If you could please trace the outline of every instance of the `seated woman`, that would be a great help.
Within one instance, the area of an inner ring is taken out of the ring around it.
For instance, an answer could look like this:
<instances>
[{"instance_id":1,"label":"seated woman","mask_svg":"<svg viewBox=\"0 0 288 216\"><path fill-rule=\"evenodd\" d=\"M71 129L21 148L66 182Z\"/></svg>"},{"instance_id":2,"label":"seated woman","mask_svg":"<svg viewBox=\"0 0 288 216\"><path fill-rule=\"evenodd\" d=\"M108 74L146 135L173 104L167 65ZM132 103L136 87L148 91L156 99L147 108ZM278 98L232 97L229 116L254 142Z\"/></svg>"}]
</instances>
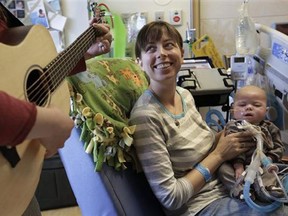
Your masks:
<instances>
[{"instance_id":1,"label":"seated woman","mask_svg":"<svg viewBox=\"0 0 288 216\"><path fill-rule=\"evenodd\" d=\"M216 215L262 215L266 214L251 208L244 202L229 197L224 188L215 175L218 168L222 163L233 158L241 153L245 152L256 145L251 139L251 132L239 132L224 136L222 132L214 137L213 133L204 121L195 106L194 100L189 91L176 86L176 77L183 61L183 41L178 31L168 23L159 21L149 23L142 28L137 36L135 52L139 63L150 79L149 87L137 101L131 113L130 124L136 126L133 143L147 179L155 195L162 205L167 215L195 215L199 216ZM268 215L287 215L287 206L281 205L281 207Z\"/></svg>"}]
</instances>

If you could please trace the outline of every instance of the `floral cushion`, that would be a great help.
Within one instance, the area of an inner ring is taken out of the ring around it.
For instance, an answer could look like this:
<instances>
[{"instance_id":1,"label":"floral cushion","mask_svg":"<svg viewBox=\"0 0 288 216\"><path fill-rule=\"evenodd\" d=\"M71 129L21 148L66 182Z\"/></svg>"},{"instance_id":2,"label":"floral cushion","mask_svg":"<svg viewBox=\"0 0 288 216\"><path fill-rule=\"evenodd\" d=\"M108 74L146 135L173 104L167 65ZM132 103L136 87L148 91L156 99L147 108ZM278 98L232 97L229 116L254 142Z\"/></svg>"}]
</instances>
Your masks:
<instances>
[{"instance_id":1,"label":"floral cushion","mask_svg":"<svg viewBox=\"0 0 288 216\"><path fill-rule=\"evenodd\" d=\"M86 62L87 66L87 71L76 74L67 78L71 99L71 106L70 115L74 120L75 126L81 128L81 133L80 138L84 143L84 148L87 153L92 153L95 164L95 170L100 171L104 162L118 170L127 168L124 163L127 161L135 161L134 155L130 149L133 142L132 134L134 134L135 126L128 126L128 120L131 109L138 98L148 86L148 83L144 73L138 65L131 58L106 58L102 59L91 59Z\"/></svg>"}]
</instances>

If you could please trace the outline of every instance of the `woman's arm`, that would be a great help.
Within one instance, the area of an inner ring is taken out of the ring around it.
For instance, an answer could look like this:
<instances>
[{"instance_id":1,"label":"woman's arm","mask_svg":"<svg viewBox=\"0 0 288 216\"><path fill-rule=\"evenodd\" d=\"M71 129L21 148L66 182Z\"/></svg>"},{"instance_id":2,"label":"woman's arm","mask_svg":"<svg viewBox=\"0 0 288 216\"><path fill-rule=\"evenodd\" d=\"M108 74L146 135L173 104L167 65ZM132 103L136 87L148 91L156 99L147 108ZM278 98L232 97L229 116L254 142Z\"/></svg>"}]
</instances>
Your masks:
<instances>
[{"instance_id":1,"label":"woman's arm","mask_svg":"<svg viewBox=\"0 0 288 216\"><path fill-rule=\"evenodd\" d=\"M217 146L206 158L199 162L204 167L208 169L211 175L216 172L216 171L221 164L226 161L232 159L238 155L256 146L255 142L251 141L252 134L248 132L238 132L224 136L224 133L219 134L216 136ZM193 169L185 176L189 182L193 185L195 192L199 191L206 183L203 174L196 169ZM218 135L220 135L219 140L218 139Z\"/></svg>"}]
</instances>

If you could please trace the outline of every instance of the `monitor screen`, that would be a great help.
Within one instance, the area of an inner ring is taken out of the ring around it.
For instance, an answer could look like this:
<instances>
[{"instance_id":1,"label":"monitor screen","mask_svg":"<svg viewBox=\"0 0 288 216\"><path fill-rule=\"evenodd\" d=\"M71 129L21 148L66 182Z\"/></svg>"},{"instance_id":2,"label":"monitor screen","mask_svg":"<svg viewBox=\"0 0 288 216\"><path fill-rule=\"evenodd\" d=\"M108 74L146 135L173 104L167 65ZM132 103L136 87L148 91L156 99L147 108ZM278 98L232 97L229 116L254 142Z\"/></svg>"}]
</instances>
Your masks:
<instances>
[{"instance_id":1,"label":"monitor screen","mask_svg":"<svg viewBox=\"0 0 288 216\"><path fill-rule=\"evenodd\" d=\"M244 63L245 61L245 57L235 57L234 60L235 63Z\"/></svg>"}]
</instances>

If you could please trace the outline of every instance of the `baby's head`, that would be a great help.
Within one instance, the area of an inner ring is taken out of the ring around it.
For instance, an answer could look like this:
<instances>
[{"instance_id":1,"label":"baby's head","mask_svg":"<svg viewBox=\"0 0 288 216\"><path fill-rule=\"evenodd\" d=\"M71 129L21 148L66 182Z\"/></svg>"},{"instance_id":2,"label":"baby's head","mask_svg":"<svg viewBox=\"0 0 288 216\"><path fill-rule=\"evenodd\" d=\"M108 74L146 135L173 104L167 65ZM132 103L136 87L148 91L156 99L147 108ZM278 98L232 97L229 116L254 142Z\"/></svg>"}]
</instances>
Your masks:
<instances>
[{"instance_id":1,"label":"baby's head","mask_svg":"<svg viewBox=\"0 0 288 216\"><path fill-rule=\"evenodd\" d=\"M250 86L245 86L239 89L236 93L234 98L233 111L233 115L235 119L240 120L245 120L252 124L258 124L263 120L265 119L267 108L267 99L266 92L262 89L256 86L248 85Z\"/></svg>"}]
</instances>

